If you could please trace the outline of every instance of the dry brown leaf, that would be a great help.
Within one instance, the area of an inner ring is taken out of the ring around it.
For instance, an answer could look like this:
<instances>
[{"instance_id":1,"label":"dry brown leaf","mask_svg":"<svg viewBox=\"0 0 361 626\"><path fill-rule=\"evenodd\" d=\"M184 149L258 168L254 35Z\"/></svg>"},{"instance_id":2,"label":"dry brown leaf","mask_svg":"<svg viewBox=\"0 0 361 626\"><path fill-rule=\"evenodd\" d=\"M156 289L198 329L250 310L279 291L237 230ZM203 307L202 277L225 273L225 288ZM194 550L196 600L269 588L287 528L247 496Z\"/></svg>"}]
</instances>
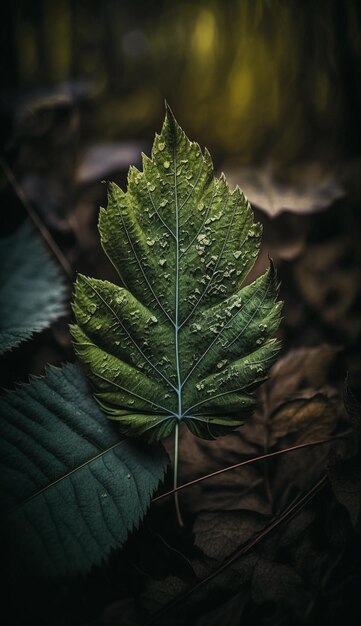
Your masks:
<instances>
[{"instance_id":1,"label":"dry brown leaf","mask_svg":"<svg viewBox=\"0 0 361 626\"><path fill-rule=\"evenodd\" d=\"M118 173L121 171L127 171L130 163L138 164L140 160L139 155L145 146L137 142L110 142L89 146L81 155L75 175L75 180L78 185L87 185L96 183L103 179L110 179L114 173Z\"/></svg>"},{"instance_id":2,"label":"dry brown leaf","mask_svg":"<svg viewBox=\"0 0 361 626\"><path fill-rule=\"evenodd\" d=\"M324 439L330 436L335 428L338 420L338 407L336 402L321 394L317 394L309 399L302 398L289 401L283 404L272 414L270 431L271 435L269 442L271 446L290 435L295 435L297 444Z\"/></svg>"},{"instance_id":3,"label":"dry brown leaf","mask_svg":"<svg viewBox=\"0 0 361 626\"><path fill-rule=\"evenodd\" d=\"M332 366L336 361L340 348L326 344L322 344L316 347L300 348L292 350L278 360L272 368L269 381L267 384L267 408L270 413L276 409L280 404L287 400L304 397L310 397L322 389L325 394L327 388L327 395L333 395L335 391L328 387L329 373Z\"/></svg>"},{"instance_id":4,"label":"dry brown leaf","mask_svg":"<svg viewBox=\"0 0 361 626\"><path fill-rule=\"evenodd\" d=\"M290 567L286 565L265 559L259 559L253 571L252 584L252 599L257 605L267 601L272 601L276 602L282 600L291 602L291 595L295 593L300 594L303 582L301 577Z\"/></svg>"},{"instance_id":5,"label":"dry brown leaf","mask_svg":"<svg viewBox=\"0 0 361 626\"><path fill-rule=\"evenodd\" d=\"M344 196L345 192L341 185L336 179L336 175L330 171L326 171L317 163L309 163L301 164L285 173L284 167L281 176L276 165L269 162L257 167L240 167L234 170L225 168L226 175L231 184L238 184L251 203L266 213L269 217L274 218L286 211L303 215L326 209L338 199Z\"/></svg>"},{"instance_id":6,"label":"dry brown leaf","mask_svg":"<svg viewBox=\"0 0 361 626\"><path fill-rule=\"evenodd\" d=\"M245 544L257 532L265 527L267 523L267 517L253 511L223 511L220 518L219 512L209 511L203 511L197 517L193 529L195 536L195 543L202 551L207 556L217 560L221 560L226 558L232 554L239 546Z\"/></svg>"}]
</instances>

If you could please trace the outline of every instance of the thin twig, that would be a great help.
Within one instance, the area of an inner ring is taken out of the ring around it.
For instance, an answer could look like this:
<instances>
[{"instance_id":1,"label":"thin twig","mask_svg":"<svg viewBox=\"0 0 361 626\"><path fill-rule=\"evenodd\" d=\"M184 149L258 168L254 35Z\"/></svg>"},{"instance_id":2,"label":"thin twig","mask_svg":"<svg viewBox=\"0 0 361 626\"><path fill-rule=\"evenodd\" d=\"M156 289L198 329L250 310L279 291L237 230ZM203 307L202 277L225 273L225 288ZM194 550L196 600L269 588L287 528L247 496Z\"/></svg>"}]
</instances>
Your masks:
<instances>
[{"instance_id":1,"label":"thin twig","mask_svg":"<svg viewBox=\"0 0 361 626\"><path fill-rule=\"evenodd\" d=\"M25 209L30 219L57 260L64 272L71 281L73 281L74 275L72 268L69 262L36 212L29 201L9 166L4 159L0 156L0 162L4 171L6 178Z\"/></svg>"},{"instance_id":2,"label":"thin twig","mask_svg":"<svg viewBox=\"0 0 361 626\"><path fill-rule=\"evenodd\" d=\"M290 447L277 451L252 458L216 471L178 486L178 487L162 494L152 499L152 503L170 496L176 492L196 484L213 477L238 468L254 463L272 458L304 448L316 446L328 443L338 439L343 438L349 435L351 431L344 432L331 438L318 440L312 442L308 442Z\"/></svg>"}]
</instances>

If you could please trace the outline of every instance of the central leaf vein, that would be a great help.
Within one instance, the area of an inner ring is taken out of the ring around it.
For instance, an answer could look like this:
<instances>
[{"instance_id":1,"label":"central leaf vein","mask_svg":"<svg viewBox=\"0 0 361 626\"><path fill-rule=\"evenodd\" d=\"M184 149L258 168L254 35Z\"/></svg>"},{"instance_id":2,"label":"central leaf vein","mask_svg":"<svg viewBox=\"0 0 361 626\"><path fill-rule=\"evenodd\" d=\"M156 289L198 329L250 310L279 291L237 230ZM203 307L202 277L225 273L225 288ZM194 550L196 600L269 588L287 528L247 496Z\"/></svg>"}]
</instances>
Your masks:
<instances>
[{"instance_id":1,"label":"central leaf vein","mask_svg":"<svg viewBox=\"0 0 361 626\"><path fill-rule=\"evenodd\" d=\"M175 205L176 227L176 270L175 293L175 355L176 363L177 381L178 387L177 391L178 399L178 419L180 420L182 416L182 387L180 370L179 349L179 210L178 205L177 182L177 163L176 146L175 144L173 153L174 167L174 189Z\"/></svg>"}]
</instances>

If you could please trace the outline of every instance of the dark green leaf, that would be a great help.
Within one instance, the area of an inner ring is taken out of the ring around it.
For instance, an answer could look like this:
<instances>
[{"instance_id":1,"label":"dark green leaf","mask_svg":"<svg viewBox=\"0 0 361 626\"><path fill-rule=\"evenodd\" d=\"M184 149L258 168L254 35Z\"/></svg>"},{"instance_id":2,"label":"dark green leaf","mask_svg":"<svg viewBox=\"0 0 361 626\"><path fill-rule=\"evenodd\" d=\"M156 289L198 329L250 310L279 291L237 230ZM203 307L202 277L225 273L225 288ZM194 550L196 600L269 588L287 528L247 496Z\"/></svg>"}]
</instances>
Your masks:
<instances>
[{"instance_id":1,"label":"dark green leaf","mask_svg":"<svg viewBox=\"0 0 361 626\"><path fill-rule=\"evenodd\" d=\"M64 313L63 299L64 295L64 287L57 267L29 222L25 222L16 233L0 241L0 292L1 304L0 327L0 354L11 349L23 341L28 339L35 333L44 329Z\"/></svg>"},{"instance_id":2,"label":"dark green leaf","mask_svg":"<svg viewBox=\"0 0 361 626\"><path fill-rule=\"evenodd\" d=\"M231 193L224 177L215 179L209 152L202 153L198 144L189 141L168 109L161 135L155 138L151 160L143 154L143 172L130 168L126 193L114 184L109 185L109 208L101 210L99 226L103 248L123 279L126 288L120 288L109 282L78 276L73 305L78 325L72 328L77 355L86 364L100 404L112 419L118 420L123 432L132 435L145 434L152 441L170 434L178 420L184 420L190 430L203 438L214 438L241 424L254 406L253 389L265 379L279 349L278 343L272 337L279 324L280 304L277 300L277 283L273 267L247 287L240 287L254 264L259 252L261 225L254 223L250 205L238 187Z\"/></svg>"},{"instance_id":3,"label":"dark green leaf","mask_svg":"<svg viewBox=\"0 0 361 626\"><path fill-rule=\"evenodd\" d=\"M0 456L1 486L4 533L11 543L12 567L16 573L30 573L54 576L87 571L93 564L99 564L113 548L121 546L126 540L129 532L138 526L149 505L151 496L162 477L166 466L166 455L160 446L144 449L120 438L117 430L102 413L90 394L83 374L76 365L67 365L61 369L50 367L44 378L33 378L31 382L5 394L0 399L0 410L2 415Z\"/></svg>"}]
</instances>

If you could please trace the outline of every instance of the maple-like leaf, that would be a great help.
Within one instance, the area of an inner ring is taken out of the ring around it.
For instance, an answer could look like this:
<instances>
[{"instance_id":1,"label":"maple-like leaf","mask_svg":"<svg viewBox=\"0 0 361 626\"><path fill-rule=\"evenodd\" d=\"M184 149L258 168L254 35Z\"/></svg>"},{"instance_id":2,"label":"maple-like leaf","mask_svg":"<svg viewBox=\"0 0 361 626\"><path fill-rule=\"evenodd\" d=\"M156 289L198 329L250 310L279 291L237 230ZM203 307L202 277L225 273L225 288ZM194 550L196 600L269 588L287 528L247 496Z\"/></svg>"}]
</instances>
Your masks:
<instances>
[{"instance_id":1,"label":"maple-like leaf","mask_svg":"<svg viewBox=\"0 0 361 626\"><path fill-rule=\"evenodd\" d=\"M184 421L193 433L204 438L214 438L240 425L253 408L255 401L251 391L266 378L280 345L272 336L278 327L281 303L277 301L277 281L273 266L250 285L242 286L258 255L262 230L260 224L254 222L250 205L238 187L232 193L224 176L215 179L210 154L188 139L168 108L161 135L155 137L151 158L143 155L143 173L132 166L129 171L127 193L114 184L109 184L109 202L107 210L101 209L99 227L103 248L121 276L124 287L79 275L77 279L73 305L77 323L72 329L77 355L86 365L99 403L111 418L118 421L124 433L134 436L145 434L150 441L167 436L180 421Z\"/></svg>"}]
</instances>

